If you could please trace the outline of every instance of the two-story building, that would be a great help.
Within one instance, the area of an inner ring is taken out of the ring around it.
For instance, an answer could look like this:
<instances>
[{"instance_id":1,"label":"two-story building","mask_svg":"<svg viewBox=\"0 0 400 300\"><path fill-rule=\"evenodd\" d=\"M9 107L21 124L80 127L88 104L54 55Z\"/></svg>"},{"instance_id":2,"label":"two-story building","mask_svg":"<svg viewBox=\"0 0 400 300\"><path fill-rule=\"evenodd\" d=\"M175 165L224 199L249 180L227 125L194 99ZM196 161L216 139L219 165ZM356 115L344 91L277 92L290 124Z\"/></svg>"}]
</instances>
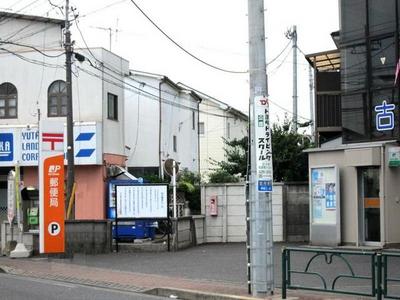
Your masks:
<instances>
[{"instance_id":1,"label":"two-story building","mask_svg":"<svg viewBox=\"0 0 400 300\"><path fill-rule=\"evenodd\" d=\"M129 171L136 176L140 176L152 174L164 178L164 162L168 159L173 159L179 163L179 168L188 170L195 173L199 173L199 106L202 100L197 93L182 87L175 83L166 76L131 70L129 75L125 79L125 86L126 90L125 115L126 146L128 150L127 165Z\"/></svg>"},{"instance_id":2,"label":"two-story building","mask_svg":"<svg viewBox=\"0 0 400 300\"><path fill-rule=\"evenodd\" d=\"M216 168L215 162L226 161L226 155L224 150L226 147L225 140L228 141L236 139L240 140L248 135L248 116L244 113L215 98L188 86L182 83L179 83L180 86L195 91L202 99L199 109L199 132L200 154L200 170L203 180L207 181L208 175L211 172Z\"/></svg>"},{"instance_id":3,"label":"two-story building","mask_svg":"<svg viewBox=\"0 0 400 300\"><path fill-rule=\"evenodd\" d=\"M25 186L38 186L38 119L52 119L66 121L66 104L65 57L62 41L64 22L61 20L1 12L0 38L0 116L0 205L3 209L3 220L5 215L7 205L6 201L7 175L10 169L19 163ZM75 49L75 53L80 53L79 60L74 59L72 80L74 127L76 197L75 206L75 218L80 219L105 219L105 181L107 177L107 168L113 165L124 166L126 157L124 122L124 77L129 74L129 65L128 61L104 49L97 48L89 50ZM88 59L82 61L83 56Z\"/></svg>"},{"instance_id":4,"label":"two-story building","mask_svg":"<svg viewBox=\"0 0 400 300\"><path fill-rule=\"evenodd\" d=\"M340 0L340 31L332 35L338 48L337 50L308 55L308 59L315 71L316 85L316 125L318 148L308 150L310 171L310 239L313 244L342 244L382 246L400 243L400 150L399 143L400 139L399 62L399 13L400 1L359 0L355 1Z\"/></svg>"}]
</instances>

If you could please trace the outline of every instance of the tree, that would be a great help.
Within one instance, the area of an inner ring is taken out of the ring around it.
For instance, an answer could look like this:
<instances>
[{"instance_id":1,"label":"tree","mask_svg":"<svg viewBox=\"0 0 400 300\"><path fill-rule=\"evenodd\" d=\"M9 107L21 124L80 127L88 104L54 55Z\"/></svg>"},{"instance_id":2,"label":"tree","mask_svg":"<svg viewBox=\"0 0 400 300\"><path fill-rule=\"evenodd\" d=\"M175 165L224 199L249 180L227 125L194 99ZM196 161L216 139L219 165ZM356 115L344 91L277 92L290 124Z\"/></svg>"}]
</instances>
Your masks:
<instances>
[{"instance_id":1,"label":"tree","mask_svg":"<svg viewBox=\"0 0 400 300\"><path fill-rule=\"evenodd\" d=\"M304 134L293 132L291 129L292 122L286 116L282 125L275 123L272 127L272 142L273 164L273 169L274 181L278 182L301 181L306 181L308 178L308 158L307 154L303 152L306 149L312 147L309 137Z\"/></svg>"},{"instance_id":2,"label":"tree","mask_svg":"<svg viewBox=\"0 0 400 300\"><path fill-rule=\"evenodd\" d=\"M308 161L307 154L303 152L306 149L312 147L309 137L307 135L291 131L291 122L286 116L282 125L278 123L273 124L271 132L272 138L273 168L274 182L305 181L308 179ZM244 177L247 173L247 161L248 138L245 137L239 140L235 139L231 141L224 140L226 146L224 148L226 160L218 162L212 161L217 167L209 176L210 183L218 183L235 182L239 181L239 176Z\"/></svg>"},{"instance_id":3,"label":"tree","mask_svg":"<svg viewBox=\"0 0 400 300\"><path fill-rule=\"evenodd\" d=\"M223 138L225 146L224 149L226 160L220 161L211 160L211 163L215 165L216 167L213 172L209 174L209 181L212 183L238 182L240 177L244 177L247 173L247 159L248 137L246 136L241 139L234 139L229 141Z\"/></svg>"}]
</instances>

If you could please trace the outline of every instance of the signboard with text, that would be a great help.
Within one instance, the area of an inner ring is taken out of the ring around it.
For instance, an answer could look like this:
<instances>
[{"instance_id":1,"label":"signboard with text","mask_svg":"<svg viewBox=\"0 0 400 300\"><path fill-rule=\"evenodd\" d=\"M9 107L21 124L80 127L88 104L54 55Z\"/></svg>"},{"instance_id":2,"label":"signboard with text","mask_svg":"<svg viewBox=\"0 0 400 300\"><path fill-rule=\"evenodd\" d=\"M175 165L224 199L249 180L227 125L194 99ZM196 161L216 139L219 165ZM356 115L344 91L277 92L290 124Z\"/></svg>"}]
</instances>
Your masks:
<instances>
[{"instance_id":1,"label":"signboard with text","mask_svg":"<svg viewBox=\"0 0 400 300\"><path fill-rule=\"evenodd\" d=\"M272 154L272 143L270 126L269 121L269 106L268 99L264 97L258 96L255 99L255 103L254 107L255 113L254 119L255 125L255 140L256 152L257 156L256 159L256 163L257 181L258 191L263 192L272 192L273 175Z\"/></svg>"},{"instance_id":2,"label":"signboard with text","mask_svg":"<svg viewBox=\"0 0 400 300\"><path fill-rule=\"evenodd\" d=\"M39 132L37 127L16 127L14 128L0 128L0 166L14 166L17 160L20 166L38 166L39 150ZM80 165L88 165L101 164L102 147L101 144L101 124L92 122L88 124L76 124L74 127L74 144L75 164ZM63 134L66 138L66 129L63 125ZM64 153L66 153L66 142L64 145Z\"/></svg>"},{"instance_id":3,"label":"signboard with text","mask_svg":"<svg viewBox=\"0 0 400 300\"><path fill-rule=\"evenodd\" d=\"M168 200L167 185L159 185L137 184L135 185L116 185L116 196L117 218L154 218L159 219L164 218L168 218Z\"/></svg>"},{"instance_id":4,"label":"signboard with text","mask_svg":"<svg viewBox=\"0 0 400 300\"><path fill-rule=\"evenodd\" d=\"M40 214L40 253L63 253L65 249L64 220L65 209L64 198L64 127L62 122L45 120L40 122L39 143L40 162L39 166Z\"/></svg>"}]
</instances>

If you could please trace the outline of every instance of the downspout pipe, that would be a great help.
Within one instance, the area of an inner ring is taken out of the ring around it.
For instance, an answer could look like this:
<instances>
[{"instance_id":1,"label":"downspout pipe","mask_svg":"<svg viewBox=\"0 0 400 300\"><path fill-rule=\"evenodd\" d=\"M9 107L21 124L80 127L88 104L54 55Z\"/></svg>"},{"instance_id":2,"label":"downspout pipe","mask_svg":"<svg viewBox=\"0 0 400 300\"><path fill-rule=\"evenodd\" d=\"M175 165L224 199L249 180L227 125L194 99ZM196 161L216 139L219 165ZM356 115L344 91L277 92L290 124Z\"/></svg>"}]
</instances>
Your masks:
<instances>
[{"instance_id":1,"label":"downspout pipe","mask_svg":"<svg viewBox=\"0 0 400 300\"><path fill-rule=\"evenodd\" d=\"M159 177L162 179L164 179L164 174L162 162L162 89L161 89L163 84L165 83L165 77L163 77L159 83Z\"/></svg>"}]
</instances>

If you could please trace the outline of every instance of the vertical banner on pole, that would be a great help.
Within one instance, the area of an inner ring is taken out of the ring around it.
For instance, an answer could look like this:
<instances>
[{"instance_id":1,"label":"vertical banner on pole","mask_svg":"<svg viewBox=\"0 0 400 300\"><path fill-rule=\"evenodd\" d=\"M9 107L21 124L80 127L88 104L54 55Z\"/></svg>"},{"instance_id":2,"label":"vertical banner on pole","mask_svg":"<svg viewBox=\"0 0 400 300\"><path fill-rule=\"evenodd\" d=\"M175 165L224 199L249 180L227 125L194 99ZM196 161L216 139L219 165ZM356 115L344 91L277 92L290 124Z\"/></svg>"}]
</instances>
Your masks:
<instances>
[{"instance_id":1,"label":"vertical banner on pole","mask_svg":"<svg viewBox=\"0 0 400 300\"><path fill-rule=\"evenodd\" d=\"M64 202L64 122L44 120L40 123L39 140L39 150L40 160L39 169L40 203L40 253L65 253L64 224L65 205Z\"/></svg>"},{"instance_id":2,"label":"vertical banner on pole","mask_svg":"<svg viewBox=\"0 0 400 300\"><path fill-rule=\"evenodd\" d=\"M256 164L257 180L258 191L263 192L272 192L273 175L272 154L272 140L270 127L269 122L269 106L268 99L264 97L258 96L255 99L255 115L254 117L256 154L257 154L256 160Z\"/></svg>"}]
</instances>

